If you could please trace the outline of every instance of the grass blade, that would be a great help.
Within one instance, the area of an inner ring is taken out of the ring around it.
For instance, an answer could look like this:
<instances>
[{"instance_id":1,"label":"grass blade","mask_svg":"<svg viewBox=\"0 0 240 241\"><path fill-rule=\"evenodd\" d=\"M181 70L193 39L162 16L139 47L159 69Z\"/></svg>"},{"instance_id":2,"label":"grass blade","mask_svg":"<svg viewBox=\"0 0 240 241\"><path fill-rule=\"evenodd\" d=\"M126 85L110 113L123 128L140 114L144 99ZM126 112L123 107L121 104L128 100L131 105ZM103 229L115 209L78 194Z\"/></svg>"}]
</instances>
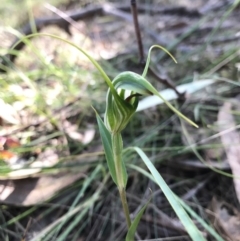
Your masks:
<instances>
[{"instance_id":1,"label":"grass blade","mask_svg":"<svg viewBox=\"0 0 240 241\"><path fill-rule=\"evenodd\" d=\"M105 125L100 117L97 113L96 111L95 111L100 134L104 149L107 162L108 167L112 178L116 185L117 185L117 180L115 167L114 162L113 151L112 146L111 135L107 128L106 129Z\"/></svg>"},{"instance_id":2,"label":"grass blade","mask_svg":"<svg viewBox=\"0 0 240 241\"><path fill-rule=\"evenodd\" d=\"M128 231L126 238L126 241L132 241L134 240L134 236L138 226L140 220L143 214L151 199L149 199L149 200L141 209L136 216L132 222L131 226Z\"/></svg>"},{"instance_id":3,"label":"grass blade","mask_svg":"<svg viewBox=\"0 0 240 241\"><path fill-rule=\"evenodd\" d=\"M216 240L217 241L224 241L222 237L210 226L200 217L198 216L196 212L195 212L186 204L178 197L175 194L176 199L180 202L184 209L193 217L210 233Z\"/></svg>"},{"instance_id":4,"label":"grass blade","mask_svg":"<svg viewBox=\"0 0 240 241\"><path fill-rule=\"evenodd\" d=\"M184 209L194 218L199 222L202 226L203 227L217 240L215 241L224 241L220 235L208 224L188 205L183 201L176 195L174 194L176 199L180 202ZM157 183L156 181L151 174L140 167L132 164L128 164L128 166L137 171L141 173L156 183Z\"/></svg>"},{"instance_id":5,"label":"grass blade","mask_svg":"<svg viewBox=\"0 0 240 241\"><path fill-rule=\"evenodd\" d=\"M166 183L157 170L143 151L139 148L137 147L132 148L137 152L148 168L152 174L156 182L159 186L168 200L177 215L186 229L190 237L195 241L206 241L206 240L202 235L188 215L185 211L182 206Z\"/></svg>"}]
</instances>

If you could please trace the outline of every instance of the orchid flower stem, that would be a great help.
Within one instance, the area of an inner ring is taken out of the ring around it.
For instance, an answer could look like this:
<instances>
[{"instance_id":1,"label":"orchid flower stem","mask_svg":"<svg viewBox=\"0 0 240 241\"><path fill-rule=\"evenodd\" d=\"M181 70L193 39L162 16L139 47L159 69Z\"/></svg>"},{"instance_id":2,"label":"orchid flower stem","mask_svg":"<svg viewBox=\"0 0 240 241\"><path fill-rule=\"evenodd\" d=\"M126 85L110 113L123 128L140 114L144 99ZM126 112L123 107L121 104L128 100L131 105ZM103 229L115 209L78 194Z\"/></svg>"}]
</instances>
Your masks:
<instances>
[{"instance_id":1,"label":"orchid flower stem","mask_svg":"<svg viewBox=\"0 0 240 241\"><path fill-rule=\"evenodd\" d=\"M119 192L123 208L127 224L128 228L129 229L131 225L131 221L129 211L128 205L127 201L125 188L120 189L119 187Z\"/></svg>"},{"instance_id":2,"label":"orchid flower stem","mask_svg":"<svg viewBox=\"0 0 240 241\"><path fill-rule=\"evenodd\" d=\"M115 168L116 172L117 184L121 200L125 216L128 228L130 228L131 224L131 222L128 205L126 196L125 185L126 185L125 182L123 174L122 176L124 166L122 162L123 162L122 157L122 153L123 147L122 138L120 133L112 133L112 141L113 153Z\"/></svg>"}]
</instances>

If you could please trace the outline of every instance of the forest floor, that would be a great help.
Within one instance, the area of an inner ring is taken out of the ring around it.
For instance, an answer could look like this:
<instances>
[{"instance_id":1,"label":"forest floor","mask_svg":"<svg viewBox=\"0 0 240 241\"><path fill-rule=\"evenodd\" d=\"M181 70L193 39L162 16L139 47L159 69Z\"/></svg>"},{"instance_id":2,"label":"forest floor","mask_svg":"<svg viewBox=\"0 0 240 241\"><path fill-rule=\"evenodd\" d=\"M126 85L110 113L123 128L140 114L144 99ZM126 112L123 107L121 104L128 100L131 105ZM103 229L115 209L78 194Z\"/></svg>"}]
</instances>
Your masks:
<instances>
[{"instance_id":1,"label":"forest floor","mask_svg":"<svg viewBox=\"0 0 240 241\"><path fill-rule=\"evenodd\" d=\"M84 55L66 42L47 36L38 36L24 40L24 46L14 45L24 34L37 32L51 34L71 42L82 48L96 60L111 79L123 71L143 72L143 66L139 61L138 45L131 13L130 1L95 1L53 0L23 1L5 0L6 4L0 6L1 25L0 30L0 205L0 240L87 241L124 241L127 229L117 188L109 176L93 106L103 118L107 87L101 75ZM146 153L172 191L179 197L225 240L237 241L240 237L240 138L239 134L240 114L240 82L239 78L240 58L239 46L240 42L239 1L223 0L194 1L186 0L177 1L165 0L138 0L137 5L145 60L150 46L157 44L167 49L177 60L177 64L165 53L158 49L152 51L150 66L154 73L150 71L146 77L159 92L186 116L197 124L199 128L193 127L179 118L166 105L155 100L140 97L139 109L123 132L124 147L138 146ZM141 220L135 236L136 240L191 240L156 182L148 178L146 166L136 154L126 149L123 155L128 173L127 196L132 219L142 206L152 198ZM215 240L195 217L194 222L208 240ZM175 87L183 94L180 99L174 90Z\"/></svg>"}]
</instances>

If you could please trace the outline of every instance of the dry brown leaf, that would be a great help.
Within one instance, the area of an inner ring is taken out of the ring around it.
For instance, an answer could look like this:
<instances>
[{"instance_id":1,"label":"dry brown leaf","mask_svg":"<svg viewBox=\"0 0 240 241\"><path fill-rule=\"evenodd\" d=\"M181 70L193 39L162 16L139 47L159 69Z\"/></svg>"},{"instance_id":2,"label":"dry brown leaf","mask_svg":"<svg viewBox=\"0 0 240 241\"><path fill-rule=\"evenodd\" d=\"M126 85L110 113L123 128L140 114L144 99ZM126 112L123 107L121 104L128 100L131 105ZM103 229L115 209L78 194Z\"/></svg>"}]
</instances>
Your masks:
<instances>
[{"instance_id":1,"label":"dry brown leaf","mask_svg":"<svg viewBox=\"0 0 240 241\"><path fill-rule=\"evenodd\" d=\"M17 154L17 153L14 152L14 148L20 147L21 145L21 144L18 140L11 137L4 137L0 136L0 160L2 160L9 164L13 162L19 158ZM13 149L13 150L11 149L12 147Z\"/></svg>"},{"instance_id":2,"label":"dry brown leaf","mask_svg":"<svg viewBox=\"0 0 240 241\"><path fill-rule=\"evenodd\" d=\"M6 103L1 99L0 100L0 108L1 112L0 113L0 117L8 123L13 124L14 124L18 125L20 122L20 120L17 112L11 105Z\"/></svg>"},{"instance_id":3,"label":"dry brown leaf","mask_svg":"<svg viewBox=\"0 0 240 241\"><path fill-rule=\"evenodd\" d=\"M42 169L42 168L51 167L57 164L59 160L59 156L56 151L55 151L51 149L46 149L38 155L38 157L34 162L29 165L27 164L28 160L11 152L7 150L0 150L0 159L3 159L8 165L12 170L7 173L0 174L0 180L13 180L22 179L30 177L35 177L41 175L40 173Z\"/></svg>"},{"instance_id":4,"label":"dry brown leaf","mask_svg":"<svg viewBox=\"0 0 240 241\"><path fill-rule=\"evenodd\" d=\"M15 156L17 156L15 154L10 151L6 150L0 150L0 161L1 159L5 161L8 160L9 160Z\"/></svg>"},{"instance_id":5,"label":"dry brown leaf","mask_svg":"<svg viewBox=\"0 0 240 241\"><path fill-rule=\"evenodd\" d=\"M218 121L219 129L221 136L221 140L224 147L226 153L227 159L231 168L232 172L234 176L234 182L236 194L239 201L240 203L240 148L240 136L235 127L236 126L234 118L231 113L231 109L232 107L231 103L227 102L220 108L218 115Z\"/></svg>"},{"instance_id":6,"label":"dry brown leaf","mask_svg":"<svg viewBox=\"0 0 240 241\"><path fill-rule=\"evenodd\" d=\"M5 176L0 176L0 180L16 180L23 179L28 177L32 177L36 175L38 173L40 173L41 169L39 168L22 168L20 169L11 171Z\"/></svg>"},{"instance_id":7,"label":"dry brown leaf","mask_svg":"<svg viewBox=\"0 0 240 241\"><path fill-rule=\"evenodd\" d=\"M214 227L226 241L240 241L240 214L238 210L229 204L225 202L218 202L216 198L214 197L211 202L209 206L209 213L210 219Z\"/></svg>"},{"instance_id":8,"label":"dry brown leaf","mask_svg":"<svg viewBox=\"0 0 240 241\"><path fill-rule=\"evenodd\" d=\"M37 159L31 165L31 167L35 168L39 168L50 167L56 165L59 161L59 155L56 150L52 149L47 149L39 153L39 154Z\"/></svg>"},{"instance_id":9,"label":"dry brown leaf","mask_svg":"<svg viewBox=\"0 0 240 241\"><path fill-rule=\"evenodd\" d=\"M66 120L64 120L63 123L63 129L66 134L72 139L76 141L80 142L85 145L89 144L93 139L95 135L95 130L93 126L89 125L86 129L83 134L79 132L78 127L76 124L72 124L72 123Z\"/></svg>"},{"instance_id":10,"label":"dry brown leaf","mask_svg":"<svg viewBox=\"0 0 240 241\"><path fill-rule=\"evenodd\" d=\"M68 174L66 173L62 173L49 176L43 176L41 172L43 167L48 167L53 166L59 161L59 157L57 153L51 149L48 149L41 153L40 153L37 160L29 165L29 167L23 167L17 170L14 170L0 177L0 203L15 205L20 206L26 206L38 204L47 200L54 196L56 192L58 192L62 189L66 187L74 182L78 179L85 176L83 173L87 170L88 167L82 168L80 173L75 174L75 173ZM25 163L26 161L22 162ZM17 166L18 164L14 165Z\"/></svg>"},{"instance_id":11,"label":"dry brown leaf","mask_svg":"<svg viewBox=\"0 0 240 241\"><path fill-rule=\"evenodd\" d=\"M66 187L74 182L80 178L85 176L82 171L81 173L71 174L62 173L54 175L48 176L44 176L37 178L29 178L17 180L0 180L0 203L13 205L20 206L24 206L35 205L43 202L49 199L55 195L58 191Z\"/></svg>"}]
</instances>

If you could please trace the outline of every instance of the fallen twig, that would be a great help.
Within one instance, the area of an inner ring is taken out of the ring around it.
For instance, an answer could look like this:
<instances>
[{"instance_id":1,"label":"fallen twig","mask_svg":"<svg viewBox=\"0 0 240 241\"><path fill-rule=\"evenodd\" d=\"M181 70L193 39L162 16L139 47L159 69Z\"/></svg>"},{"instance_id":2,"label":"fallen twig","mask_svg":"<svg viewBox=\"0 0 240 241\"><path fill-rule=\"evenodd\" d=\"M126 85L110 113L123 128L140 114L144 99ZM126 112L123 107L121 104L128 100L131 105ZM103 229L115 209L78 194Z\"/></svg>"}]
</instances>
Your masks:
<instances>
[{"instance_id":1,"label":"fallen twig","mask_svg":"<svg viewBox=\"0 0 240 241\"><path fill-rule=\"evenodd\" d=\"M131 10L129 5L114 5L104 4L100 6L90 6L80 10L73 12L64 14L68 17L63 18L62 16L56 16L44 18L38 18L34 19L34 23L37 31L39 31L46 27L50 25L55 25L62 29L70 35L71 34L69 27L71 23L71 20L76 21L83 20L87 18L92 17L95 15L107 14L122 18L123 19L132 22L132 17L124 12L130 12ZM170 14L187 15L193 17L201 16L198 11L193 11L183 7L156 7L151 6L139 5L137 10L140 12L149 12L152 14ZM2 62L1 60L3 66L8 66L10 62L14 63L15 59L16 59L17 55L10 53L2 57ZM25 42L19 42L20 38L16 38L13 42L10 47L11 50L15 50L19 51L25 46ZM19 31L24 35L28 35L33 33L32 25L28 23ZM151 37L156 38L156 35L151 33L147 31L151 36ZM7 70L3 67L0 71L4 72Z\"/></svg>"}]
</instances>

